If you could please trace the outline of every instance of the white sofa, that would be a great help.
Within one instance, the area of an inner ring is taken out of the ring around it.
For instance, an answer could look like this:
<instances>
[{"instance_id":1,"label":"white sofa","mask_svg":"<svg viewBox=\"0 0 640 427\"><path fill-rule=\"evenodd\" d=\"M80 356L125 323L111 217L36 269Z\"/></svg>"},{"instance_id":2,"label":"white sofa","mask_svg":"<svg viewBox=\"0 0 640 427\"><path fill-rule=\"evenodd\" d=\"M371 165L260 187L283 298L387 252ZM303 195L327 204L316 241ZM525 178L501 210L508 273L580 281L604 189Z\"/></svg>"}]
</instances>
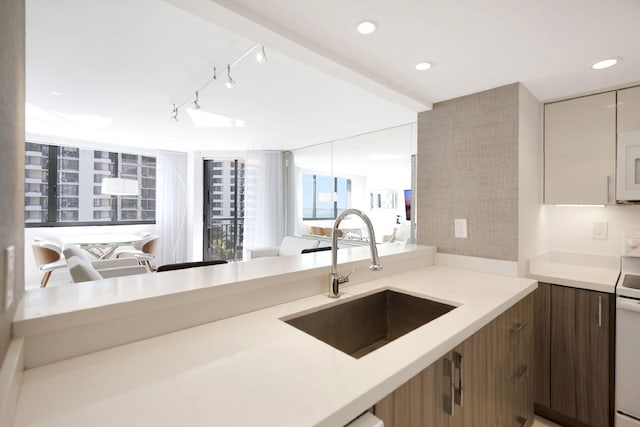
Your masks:
<instances>
[{"instance_id":1,"label":"white sofa","mask_svg":"<svg viewBox=\"0 0 640 427\"><path fill-rule=\"evenodd\" d=\"M266 247L251 249L245 249L245 259L253 259L263 257L283 256L300 255L304 249L315 249L319 247L321 242L315 239L309 238L290 236L285 236L279 246Z\"/></svg>"},{"instance_id":2,"label":"white sofa","mask_svg":"<svg viewBox=\"0 0 640 427\"><path fill-rule=\"evenodd\" d=\"M149 272L146 266L139 265L137 258L130 258L99 260L92 259L88 253L76 245L67 245L63 251L72 279L74 283L93 280L137 274L145 273Z\"/></svg>"}]
</instances>

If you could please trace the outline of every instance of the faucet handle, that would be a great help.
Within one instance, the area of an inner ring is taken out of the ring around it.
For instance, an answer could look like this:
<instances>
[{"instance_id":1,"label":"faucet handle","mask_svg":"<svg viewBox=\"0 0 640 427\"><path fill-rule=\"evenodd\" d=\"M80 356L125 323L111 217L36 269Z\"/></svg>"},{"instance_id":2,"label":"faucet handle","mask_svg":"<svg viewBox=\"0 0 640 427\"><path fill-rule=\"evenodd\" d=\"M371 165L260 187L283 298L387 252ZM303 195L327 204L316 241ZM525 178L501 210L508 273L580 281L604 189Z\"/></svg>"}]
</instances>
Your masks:
<instances>
[{"instance_id":1,"label":"faucet handle","mask_svg":"<svg viewBox=\"0 0 640 427\"><path fill-rule=\"evenodd\" d=\"M352 271L345 275L339 274L335 276L338 283L339 284L341 284L349 282L349 279L352 273L356 271L356 269L355 267Z\"/></svg>"}]
</instances>

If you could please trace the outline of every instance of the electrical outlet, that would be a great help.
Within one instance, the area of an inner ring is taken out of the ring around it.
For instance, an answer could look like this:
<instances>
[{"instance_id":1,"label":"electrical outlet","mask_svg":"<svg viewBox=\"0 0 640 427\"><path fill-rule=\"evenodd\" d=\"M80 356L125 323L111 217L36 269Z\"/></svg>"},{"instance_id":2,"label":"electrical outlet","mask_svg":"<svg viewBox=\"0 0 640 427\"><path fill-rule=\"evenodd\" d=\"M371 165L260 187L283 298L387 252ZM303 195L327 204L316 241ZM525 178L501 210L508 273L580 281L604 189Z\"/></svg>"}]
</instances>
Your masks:
<instances>
[{"instance_id":1,"label":"electrical outlet","mask_svg":"<svg viewBox=\"0 0 640 427\"><path fill-rule=\"evenodd\" d=\"M607 238L607 230L608 232L607 222L603 221L597 221L592 223L592 239L606 240Z\"/></svg>"},{"instance_id":2,"label":"electrical outlet","mask_svg":"<svg viewBox=\"0 0 640 427\"><path fill-rule=\"evenodd\" d=\"M464 239L468 238L467 219L454 219L454 234L455 238L464 238Z\"/></svg>"},{"instance_id":3,"label":"electrical outlet","mask_svg":"<svg viewBox=\"0 0 640 427\"><path fill-rule=\"evenodd\" d=\"M15 279L15 247L12 245L5 248L3 252L3 272L2 277L4 284L5 291L4 300L4 308L6 312L13 302Z\"/></svg>"}]
</instances>

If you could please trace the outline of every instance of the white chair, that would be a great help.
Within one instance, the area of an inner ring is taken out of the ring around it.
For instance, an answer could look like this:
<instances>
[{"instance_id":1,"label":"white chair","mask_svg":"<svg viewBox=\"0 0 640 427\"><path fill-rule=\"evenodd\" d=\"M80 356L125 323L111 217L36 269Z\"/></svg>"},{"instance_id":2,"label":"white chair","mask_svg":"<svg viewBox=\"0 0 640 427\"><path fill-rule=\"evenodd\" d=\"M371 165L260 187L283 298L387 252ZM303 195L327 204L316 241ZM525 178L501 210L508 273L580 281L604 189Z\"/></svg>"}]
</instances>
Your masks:
<instances>
[{"instance_id":1,"label":"white chair","mask_svg":"<svg viewBox=\"0 0 640 427\"><path fill-rule=\"evenodd\" d=\"M65 267L66 263L64 259L62 259L62 254L61 247L55 243L39 239L36 239L32 244L32 248L37 266L40 271L44 273L44 275L40 283L42 288L46 287L49 279L53 271L54 270Z\"/></svg>"},{"instance_id":2,"label":"white chair","mask_svg":"<svg viewBox=\"0 0 640 427\"><path fill-rule=\"evenodd\" d=\"M99 260L94 258L86 251L76 244L71 244L64 247L63 253L66 259L70 259L73 257L77 257L90 263L98 271L109 268L115 268L137 266L139 265L138 261L134 258L108 259Z\"/></svg>"},{"instance_id":3,"label":"white chair","mask_svg":"<svg viewBox=\"0 0 640 427\"><path fill-rule=\"evenodd\" d=\"M140 264L144 264L148 267L150 271L154 271L151 263L155 258L155 254L158 248L159 239L158 235L149 234L139 241L134 243L133 248L129 247L125 247L119 248L114 251L114 255L116 259L131 257L134 257Z\"/></svg>"},{"instance_id":4,"label":"white chair","mask_svg":"<svg viewBox=\"0 0 640 427\"><path fill-rule=\"evenodd\" d=\"M304 249L314 249L319 247L320 241L315 239L310 239L291 236L285 236L279 246L266 247L251 249L246 249L246 258L251 259L263 257L300 255Z\"/></svg>"},{"instance_id":5,"label":"white chair","mask_svg":"<svg viewBox=\"0 0 640 427\"><path fill-rule=\"evenodd\" d=\"M411 234L411 226L402 226L395 228L392 234L386 237L382 240L386 243L406 243L410 240Z\"/></svg>"},{"instance_id":6,"label":"white chair","mask_svg":"<svg viewBox=\"0 0 640 427\"><path fill-rule=\"evenodd\" d=\"M95 268L91 262L83 258L76 256L71 256L67 261L67 263L72 280L75 283L98 280L108 278L132 275L140 274L148 272L145 266L141 266L137 264L128 266L122 266L98 269Z\"/></svg>"},{"instance_id":7,"label":"white chair","mask_svg":"<svg viewBox=\"0 0 640 427\"><path fill-rule=\"evenodd\" d=\"M135 242L130 245L123 245L117 248L116 249L111 256L115 258L120 253L140 251L144 243L146 238L152 235L150 232L140 232L138 233L134 233L141 237L141 239Z\"/></svg>"}]
</instances>

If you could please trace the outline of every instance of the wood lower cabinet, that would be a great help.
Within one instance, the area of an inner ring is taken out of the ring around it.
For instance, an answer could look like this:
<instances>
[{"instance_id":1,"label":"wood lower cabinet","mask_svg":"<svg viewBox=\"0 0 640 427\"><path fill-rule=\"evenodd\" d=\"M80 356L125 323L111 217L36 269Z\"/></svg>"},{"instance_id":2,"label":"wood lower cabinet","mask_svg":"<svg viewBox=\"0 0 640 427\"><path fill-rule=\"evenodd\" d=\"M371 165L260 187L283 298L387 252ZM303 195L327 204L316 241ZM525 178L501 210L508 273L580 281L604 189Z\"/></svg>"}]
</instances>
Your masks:
<instances>
[{"instance_id":1,"label":"wood lower cabinet","mask_svg":"<svg viewBox=\"0 0 640 427\"><path fill-rule=\"evenodd\" d=\"M530 295L433 364L377 403L374 408L375 415L384 421L386 427L423 426L444 427L503 427L530 426L533 421L533 388L531 371L533 339L533 295Z\"/></svg>"},{"instance_id":2,"label":"wood lower cabinet","mask_svg":"<svg viewBox=\"0 0 640 427\"><path fill-rule=\"evenodd\" d=\"M546 417L568 426L581 426L604 427L613 426L613 371L612 367L613 344L612 340L613 316L613 299L610 294L548 284L540 284L535 296L536 324L535 336L536 350L535 354L536 360L535 365L537 370L535 392L536 411Z\"/></svg>"}]
</instances>

